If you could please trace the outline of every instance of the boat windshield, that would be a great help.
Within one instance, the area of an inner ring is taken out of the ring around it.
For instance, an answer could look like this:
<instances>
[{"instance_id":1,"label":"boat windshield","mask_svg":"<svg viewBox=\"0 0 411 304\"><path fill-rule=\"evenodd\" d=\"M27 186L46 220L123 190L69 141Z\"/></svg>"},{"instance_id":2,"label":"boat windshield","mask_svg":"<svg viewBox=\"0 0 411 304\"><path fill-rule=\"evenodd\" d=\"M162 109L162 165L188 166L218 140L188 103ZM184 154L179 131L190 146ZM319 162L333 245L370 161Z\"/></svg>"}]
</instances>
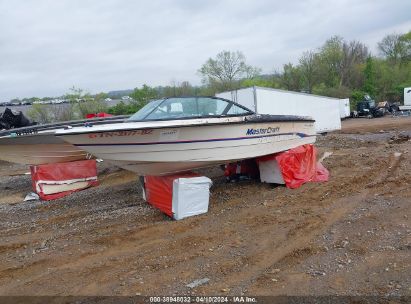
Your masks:
<instances>
[{"instance_id":1,"label":"boat windshield","mask_svg":"<svg viewBox=\"0 0 411 304\"><path fill-rule=\"evenodd\" d=\"M132 121L153 120L168 120L190 118L211 117L245 115L253 114L250 110L227 100L210 97L173 97L160 100L155 100L149 103L128 119Z\"/></svg>"},{"instance_id":2,"label":"boat windshield","mask_svg":"<svg viewBox=\"0 0 411 304\"><path fill-rule=\"evenodd\" d=\"M164 99L160 99L158 100L154 100L152 101L147 104L137 112L131 116L128 120L134 120L132 121L143 120L149 114L159 105L164 101Z\"/></svg>"}]
</instances>

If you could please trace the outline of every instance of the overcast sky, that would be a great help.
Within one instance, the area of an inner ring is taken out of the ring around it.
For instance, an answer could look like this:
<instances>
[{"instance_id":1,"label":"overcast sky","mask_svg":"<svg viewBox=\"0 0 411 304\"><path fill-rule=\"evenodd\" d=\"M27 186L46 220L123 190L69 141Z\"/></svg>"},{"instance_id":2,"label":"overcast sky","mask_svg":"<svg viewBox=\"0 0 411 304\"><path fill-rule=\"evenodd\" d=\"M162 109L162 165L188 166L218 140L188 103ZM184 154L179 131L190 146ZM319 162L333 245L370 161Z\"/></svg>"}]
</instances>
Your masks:
<instances>
[{"instance_id":1,"label":"overcast sky","mask_svg":"<svg viewBox=\"0 0 411 304\"><path fill-rule=\"evenodd\" d=\"M359 40L367 44L375 55L376 45L387 33L404 33L411 30L411 0L347 0L343 1L309 0L300 1L288 0L226 0L91 0L0 0L0 101L6 101L12 98L55 96L63 95L73 85L93 93L104 91L135 88L145 83L152 86L168 85L173 81L179 82L187 80L194 84L201 84L197 70L206 60L223 50L241 50L250 64L260 67L265 74L281 68L284 63L297 61L302 52L320 47L326 39L337 34L348 40Z\"/></svg>"}]
</instances>

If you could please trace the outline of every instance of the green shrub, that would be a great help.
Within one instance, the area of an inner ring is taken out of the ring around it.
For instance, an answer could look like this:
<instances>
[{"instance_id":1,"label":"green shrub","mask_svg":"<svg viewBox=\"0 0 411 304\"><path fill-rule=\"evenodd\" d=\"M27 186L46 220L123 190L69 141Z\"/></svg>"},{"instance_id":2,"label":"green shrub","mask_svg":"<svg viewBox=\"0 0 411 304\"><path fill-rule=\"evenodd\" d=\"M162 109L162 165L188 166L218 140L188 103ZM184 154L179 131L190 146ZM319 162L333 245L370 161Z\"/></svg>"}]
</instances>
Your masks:
<instances>
[{"instance_id":1,"label":"green shrub","mask_svg":"<svg viewBox=\"0 0 411 304\"><path fill-rule=\"evenodd\" d=\"M106 101L88 100L84 102L80 102L76 104L76 109L79 114L81 118L85 118L87 114L91 114L95 113L106 112L108 109Z\"/></svg>"},{"instance_id":2,"label":"green shrub","mask_svg":"<svg viewBox=\"0 0 411 304\"><path fill-rule=\"evenodd\" d=\"M145 105L134 101L132 101L128 104L126 104L122 101L121 100L118 104L108 109L108 113L112 114L113 115L127 115L136 113L139 110Z\"/></svg>"},{"instance_id":3,"label":"green shrub","mask_svg":"<svg viewBox=\"0 0 411 304\"><path fill-rule=\"evenodd\" d=\"M27 114L30 119L39 123L49 123L55 120L51 110L51 105L33 104L31 108L28 110Z\"/></svg>"}]
</instances>

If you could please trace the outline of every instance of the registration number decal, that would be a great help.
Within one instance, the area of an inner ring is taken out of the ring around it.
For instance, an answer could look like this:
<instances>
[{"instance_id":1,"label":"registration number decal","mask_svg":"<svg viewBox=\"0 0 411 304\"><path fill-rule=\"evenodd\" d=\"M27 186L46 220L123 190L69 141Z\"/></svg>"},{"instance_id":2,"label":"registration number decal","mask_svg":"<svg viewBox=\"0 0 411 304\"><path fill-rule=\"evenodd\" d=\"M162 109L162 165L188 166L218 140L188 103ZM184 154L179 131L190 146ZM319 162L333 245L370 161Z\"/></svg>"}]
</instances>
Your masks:
<instances>
[{"instance_id":1,"label":"registration number decal","mask_svg":"<svg viewBox=\"0 0 411 304\"><path fill-rule=\"evenodd\" d=\"M131 130L117 131L109 132L97 133L93 133L88 135L89 138L96 138L109 137L126 136L145 135L152 134L153 130L151 129L146 129L144 130Z\"/></svg>"}]
</instances>

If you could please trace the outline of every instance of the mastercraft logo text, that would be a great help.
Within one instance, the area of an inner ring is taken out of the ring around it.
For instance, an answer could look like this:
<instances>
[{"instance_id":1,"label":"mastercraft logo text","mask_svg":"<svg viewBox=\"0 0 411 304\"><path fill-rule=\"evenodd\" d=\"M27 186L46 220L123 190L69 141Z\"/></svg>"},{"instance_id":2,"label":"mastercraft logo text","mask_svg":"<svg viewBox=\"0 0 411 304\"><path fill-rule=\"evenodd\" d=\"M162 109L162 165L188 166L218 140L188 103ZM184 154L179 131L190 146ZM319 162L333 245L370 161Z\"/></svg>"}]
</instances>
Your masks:
<instances>
[{"instance_id":1,"label":"mastercraft logo text","mask_svg":"<svg viewBox=\"0 0 411 304\"><path fill-rule=\"evenodd\" d=\"M268 128L263 128L257 129L251 128L247 130L246 135L251 135L268 134L278 132L279 132L280 128L279 127L275 127L275 128L270 127Z\"/></svg>"}]
</instances>

